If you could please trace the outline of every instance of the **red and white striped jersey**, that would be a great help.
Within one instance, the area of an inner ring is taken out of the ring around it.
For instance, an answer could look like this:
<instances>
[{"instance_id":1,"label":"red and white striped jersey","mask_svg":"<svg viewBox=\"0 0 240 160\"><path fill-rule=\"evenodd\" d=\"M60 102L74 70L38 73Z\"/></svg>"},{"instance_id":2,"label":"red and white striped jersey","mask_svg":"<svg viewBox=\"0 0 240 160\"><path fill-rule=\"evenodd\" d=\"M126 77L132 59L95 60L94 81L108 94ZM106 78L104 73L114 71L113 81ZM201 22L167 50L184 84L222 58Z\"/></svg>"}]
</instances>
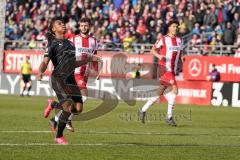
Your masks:
<instances>
[{"instance_id":1,"label":"red and white striped jersey","mask_svg":"<svg viewBox=\"0 0 240 160\"><path fill-rule=\"evenodd\" d=\"M159 61L159 65L161 65L165 67L167 72L171 72L175 74L177 70L177 65L180 58L180 57L183 47L182 39L178 37L171 37L167 35L165 36L161 36L154 45L155 48L158 49L159 49L159 54L165 56L165 60L163 60Z\"/></svg>"},{"instance_id":2,"label":"red and white striped jersey","mask_svg":"<svg viewBox=\"0 0 240 160\"><path fill-rule=\"evenodd\" d=\"M88 54L96 54L98 46L96 38L92 36L84 37L83 37L79 34L80 35L76 35L73 39L73 42L75 46L76 50L75 54L76 56L76 60L81 60L82 56ZM86 65L83 65L75 69L75 74L80 74L82 76L88 76L90 71L91 63L87 63Z\"/></svg>"}]
</instances>

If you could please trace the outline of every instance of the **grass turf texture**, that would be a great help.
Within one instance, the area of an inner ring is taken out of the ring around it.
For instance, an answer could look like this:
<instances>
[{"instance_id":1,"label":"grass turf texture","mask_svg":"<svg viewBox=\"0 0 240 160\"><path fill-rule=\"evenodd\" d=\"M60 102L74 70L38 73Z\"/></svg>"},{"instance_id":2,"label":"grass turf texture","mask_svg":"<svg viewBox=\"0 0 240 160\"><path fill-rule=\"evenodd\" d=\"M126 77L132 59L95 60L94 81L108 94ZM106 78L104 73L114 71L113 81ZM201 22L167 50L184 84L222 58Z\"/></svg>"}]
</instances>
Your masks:
<instances>
[{"instance_id":1,"label":"grass turf texture","mask_svg":"<svg viewBox=\"0 0 240 160\"><path fill-rule=\"evenodd\" d=\"M74 159L112 159L116 160L125 159L125 160L132 159L142 160L149 159L159 159L163 160L180 159L187 160L204 159L217 160L228 159L235 160L240 159L240 143L239 122L240 108L200 106L180 105L176 105L175 112L178 117L178 127L172 127L167 125L162 118L160 121L159 115L166 113L167 108L165 104L156 104L148 111L149 121L145 124L141 124L138 120L137 114L138 108L144 104L144 102L138 102L136 106L129 106L122 102L111 112L98 118L88 121L83 122L75 121L73 122L76 132L74 133L65 132L66 137L71 145L63 146L54 145L54 135L49 131L48 119L42 118L43 109L46 104L46 97L23 97L0 95L0 120L1 124L0 133L0 159L12 159L16 160L21 159L27 160L38 159L46 159L50 160L63 159L69 160ZM84 106L85 111L90 110L97 106L102 101L90 100ZM157 115L156 119L149 115Z\"/></svg>"}]
</instances>

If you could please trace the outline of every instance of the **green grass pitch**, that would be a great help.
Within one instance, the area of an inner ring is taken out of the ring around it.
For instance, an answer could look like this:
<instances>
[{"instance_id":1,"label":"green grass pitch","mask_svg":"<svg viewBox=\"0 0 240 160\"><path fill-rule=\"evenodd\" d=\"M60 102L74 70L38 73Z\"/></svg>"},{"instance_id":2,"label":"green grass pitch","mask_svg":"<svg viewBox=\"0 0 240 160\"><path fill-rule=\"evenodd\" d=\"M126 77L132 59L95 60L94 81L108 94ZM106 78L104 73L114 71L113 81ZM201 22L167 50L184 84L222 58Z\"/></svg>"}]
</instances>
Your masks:
<instances>
[{"instance_id":1,"label":"green grass pitch","mask_svg":"<svg viewBox=\"0 0 240 160\"><path fill-rule=\"evenodd\" d=\"M144 104L144 102L138 102L136 106L129 106L122 102L112 111L98 118L87 121L76 121L72 122L77 132L71 133L65 131L65 135L70 144L65 146L54 145L54 134L49 130L48 119L43 118L42 113L45 105L47 97L24 97L1 95L0 100L0 160L31 160L35 159L54 160L77 160L75 159L90 160L110 159L117 160L144 160L148 159L175 160L221 160L223 159L240 160L240 108L184 105L176 105L175 111L178 121L178 127L172 127L167 125L159 116L166 113L167 108L165 104L156 104L148 111L148 122L142 125L138 120L137 114L138 108ZM85 111L92 109L102 102L99 100L89 100L85 105Z\"/></svg>"}]
</instances>

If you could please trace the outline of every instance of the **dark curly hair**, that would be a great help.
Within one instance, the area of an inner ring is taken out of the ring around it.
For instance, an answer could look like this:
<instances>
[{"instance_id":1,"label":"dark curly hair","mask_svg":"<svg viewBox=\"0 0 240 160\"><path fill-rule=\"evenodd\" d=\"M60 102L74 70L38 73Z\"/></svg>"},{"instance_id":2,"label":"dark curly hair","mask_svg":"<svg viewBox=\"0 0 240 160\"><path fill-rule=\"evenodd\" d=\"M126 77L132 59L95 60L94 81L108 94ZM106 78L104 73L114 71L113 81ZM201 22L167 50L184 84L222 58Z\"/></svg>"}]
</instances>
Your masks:
<instances>
[{"instance_id":1,"label":"dark curly hair","mask_svg":"<svg viewBox=\"0 0 240 160\"><path fill-rule=\"evenodd\" d=\"M55 21L59 21L57 20L64 22L62 17L54 17L51 21L48 27L48 31L47 31L46 35L48 43L49 46L53 40L54 38L55 40L55 34L52 29L53 27L53 23L54 25Z\"/></svg>"}]
</instances>

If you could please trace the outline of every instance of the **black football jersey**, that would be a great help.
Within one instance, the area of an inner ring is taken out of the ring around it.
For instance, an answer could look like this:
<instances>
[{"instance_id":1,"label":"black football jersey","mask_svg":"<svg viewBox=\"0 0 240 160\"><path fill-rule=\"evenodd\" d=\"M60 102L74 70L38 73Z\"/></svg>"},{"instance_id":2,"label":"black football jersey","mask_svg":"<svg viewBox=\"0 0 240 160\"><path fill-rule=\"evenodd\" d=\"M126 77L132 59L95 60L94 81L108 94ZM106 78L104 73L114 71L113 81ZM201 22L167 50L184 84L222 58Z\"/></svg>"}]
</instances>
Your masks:
<instances>
[{"instance_id":1,"label":"black football jersey","mask_svg":"<svg viewBox=\"0 0 240 160\"><path fill-rule=\"evenodd\" d=\"M66 65L65 62L73 61L71 62L75 63L76 58L75 57L75 48L72 42L66 39L54 39L48 46L45 54L44 57L48 57L52 62L55 70L59 65Z\"/></svg>"}]
</instances>

